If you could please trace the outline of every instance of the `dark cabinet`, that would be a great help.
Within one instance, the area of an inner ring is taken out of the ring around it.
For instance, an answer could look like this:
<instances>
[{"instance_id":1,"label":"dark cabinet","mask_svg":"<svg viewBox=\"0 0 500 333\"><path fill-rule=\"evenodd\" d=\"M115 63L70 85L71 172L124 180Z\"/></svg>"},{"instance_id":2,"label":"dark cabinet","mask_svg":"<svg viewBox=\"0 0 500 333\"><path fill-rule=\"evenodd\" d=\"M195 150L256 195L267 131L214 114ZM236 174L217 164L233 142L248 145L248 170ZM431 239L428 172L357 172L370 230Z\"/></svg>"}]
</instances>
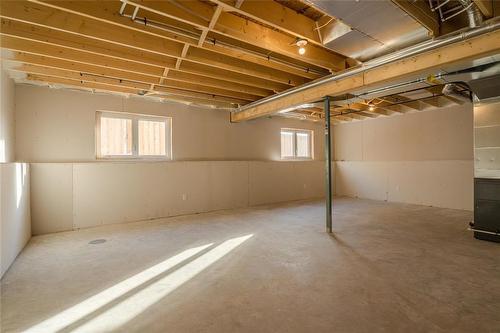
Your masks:
<instances>
[{"instance_id":1,"label":"dark cabinet","mask_svg":"<svg viewBox=\"0 0 500 333\"><path fill-rule=\"evenodd\" d=\"M500 242L500 179L479 178L475 178L474 187L474 220L473 229L476 230L474 233L475 238L485 240Z\"/></svg>"}]
</instances>

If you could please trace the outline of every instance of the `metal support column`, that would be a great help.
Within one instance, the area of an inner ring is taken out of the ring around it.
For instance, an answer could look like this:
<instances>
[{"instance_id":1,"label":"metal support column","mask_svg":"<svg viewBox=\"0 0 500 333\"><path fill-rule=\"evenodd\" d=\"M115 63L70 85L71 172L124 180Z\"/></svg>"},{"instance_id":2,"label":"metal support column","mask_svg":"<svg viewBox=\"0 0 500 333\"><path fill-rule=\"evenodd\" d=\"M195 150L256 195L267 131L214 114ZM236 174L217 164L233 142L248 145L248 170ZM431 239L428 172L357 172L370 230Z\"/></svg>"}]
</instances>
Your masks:
<instances>
[{"instance_id":1,"label":"metal support column","mask_svg":"<svg viewBox=\"0 0 500 333\"><path fill-rule=\"evenodd\" d=\"M325 179L326 191L326 230L328 233L332 233L332 167L331 144L331 132L330 109L330 98L328 95L324 100L325 126L325 159L326 163L325 167L326 175Z\"/></svg>"}]
</instances>

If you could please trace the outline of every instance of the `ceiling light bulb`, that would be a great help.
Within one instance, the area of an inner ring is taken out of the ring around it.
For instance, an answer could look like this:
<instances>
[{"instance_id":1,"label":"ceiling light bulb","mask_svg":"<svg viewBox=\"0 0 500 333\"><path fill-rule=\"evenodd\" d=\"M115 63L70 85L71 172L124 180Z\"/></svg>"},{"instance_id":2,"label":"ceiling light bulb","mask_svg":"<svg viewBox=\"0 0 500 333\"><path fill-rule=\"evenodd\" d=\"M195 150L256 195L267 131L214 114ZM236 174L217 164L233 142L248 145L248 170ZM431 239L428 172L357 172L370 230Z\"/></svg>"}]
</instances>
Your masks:
<instances>
[{"instance_id":1,"label":"ceiling light bulb","mask_svg":"<svg viewBox=\"0 0 500 333\"><path fill-rule=\"evenodd\" d=\"M306 50L305 51L305 47L307 44L308 43L307 40L298 38L295 42L294 44L298 47L298 53L301 55L305 54Z\"/></svg>"},{"instance_id":2,"label":"ceiling light bulb","mask_svg":"<svg viewBox=\"0 0 500 333\"><path fill-rule=\"evenodd\" d=\"M369 111L374 111L375 107L373 105L369 105Z\"/></svg>"}]
</instances>

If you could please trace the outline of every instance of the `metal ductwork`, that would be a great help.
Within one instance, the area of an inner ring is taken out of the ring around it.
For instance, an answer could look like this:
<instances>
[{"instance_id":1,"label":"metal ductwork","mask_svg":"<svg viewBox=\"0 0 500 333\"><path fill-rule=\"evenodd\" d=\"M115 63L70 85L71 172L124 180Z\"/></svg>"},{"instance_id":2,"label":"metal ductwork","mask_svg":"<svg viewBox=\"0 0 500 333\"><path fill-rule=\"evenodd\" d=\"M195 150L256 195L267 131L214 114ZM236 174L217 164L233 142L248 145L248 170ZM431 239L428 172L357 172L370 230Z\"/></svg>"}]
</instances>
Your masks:
<instances>
[{"instance_id":1,"label":"metal ductwork","mask_svg":"<svg viewBox=\"0 0 500 333\"><path fill-rule=\"evenodd\" d=\"M444 85L442 91L443 95L447 96L466 102L470 102L472 101L472 97L469 89L465 84L459 83L449 83Z\"/></svg>"},{"instance_id":2,"label":"metal ductwork","mask_svg":"<svg viewBox=\"0 0 500 333\"><path fill-rule=\"evenodd\" d=\"M364 1L342 1L320 0L305 0L309 3L350 28L347 32L340 28L341 33L334 38L329 38L324 41L326 47L356 60L364 62L426 40L430 39L427 29L422 26L390 0Z\"/></svg>"},{"instance_id":3,"label":"metal ductwork","mask_svg":"<svg viewBox=\"0 0 500 333\"><path fill-rule=\"evenodd\" d=\"M443 46L462 41L490 32L494 31L500 28L500 22L492 21L482 26L476 28L427 41L387 55L369 61L340 73L330 75L291 89L261 99L243 106L239 107L236 113L276 100L280 99L293 94L321 85L356 75L389 63L430 51ZM463 81L461 80L453 80L454 81Z\"/></svg>"},{"instance_id":4,"label":"metal ductwork","mask_svg":"<svg viewBox=\"0 0 500 333\"><path fill-rule=\"evenodd\" d=\"M471 0L458 0L459 2L464 8L467 14L469 23L469 27L473 28L477 27L481 25L483 21L483 17L482 14L476 4Z\"/></svg>"}]
</instances>

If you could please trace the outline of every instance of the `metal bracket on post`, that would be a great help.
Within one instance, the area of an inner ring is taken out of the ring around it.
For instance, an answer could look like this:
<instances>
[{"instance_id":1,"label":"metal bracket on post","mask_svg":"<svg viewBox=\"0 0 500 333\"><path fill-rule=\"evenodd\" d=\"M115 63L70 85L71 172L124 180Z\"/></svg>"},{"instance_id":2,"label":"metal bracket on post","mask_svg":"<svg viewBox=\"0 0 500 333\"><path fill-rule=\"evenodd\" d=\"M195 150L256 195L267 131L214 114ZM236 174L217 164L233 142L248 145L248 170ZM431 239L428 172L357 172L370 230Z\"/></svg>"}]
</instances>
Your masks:
<instances>
[{"instance_id":1,"label":"metal bracket on post","mask_svg":"<svg viewBox=\"0 0 500 333\"><path fill-rule=\"evenodd\" d=\"M328 233L332 233L332 173L331 138L331 132L330 109L330 97L326 96L324 100L325 126L325 162L326 160L325 168L326 178L325 176L326 196L326 230Z\"/></svg>"}]
</instances>

